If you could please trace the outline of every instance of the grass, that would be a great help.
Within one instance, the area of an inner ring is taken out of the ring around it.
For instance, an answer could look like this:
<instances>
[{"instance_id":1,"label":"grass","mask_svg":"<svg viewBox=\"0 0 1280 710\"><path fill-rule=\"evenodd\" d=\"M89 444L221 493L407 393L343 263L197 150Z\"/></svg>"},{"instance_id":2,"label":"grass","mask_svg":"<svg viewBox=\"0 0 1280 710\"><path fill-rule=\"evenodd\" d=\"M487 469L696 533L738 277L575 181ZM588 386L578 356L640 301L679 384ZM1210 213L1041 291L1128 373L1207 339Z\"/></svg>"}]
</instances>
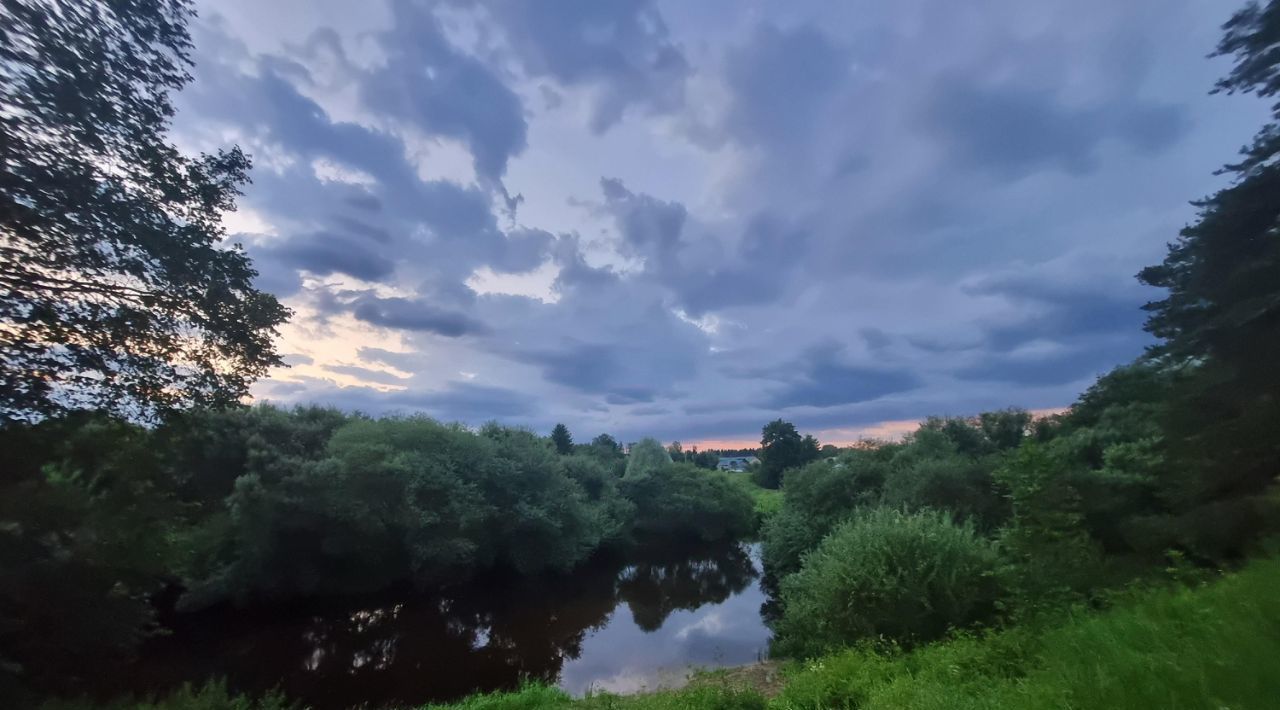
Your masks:
<instances>
[{"instance_id":1,"label":"grass","mask_svg":"<svg viewBox=\"0 0 1280 710\"><path fill-rule=\"evenodd\" d=\"M425 710L532 710L536 708L579 710L824 710L830 708L945 710L1101 709L1258 710L1280 707L1280 559L1268 558L1206 586L1144 592L1104 613L1079 613L1048 629L1015 628L985 635L964 635L902 653L860 647L785 668L780 693L774 672L764 693L741 680L754 674L722 671L707 674L684 689L631 696L600 694L576 700L557 689L532 684L514 692L473 696L459 703L429 706ZM186 691L186 696L149 704L110 706L155 710L186 708L278 708L278 699L259 705L227 698L225 688L215 685L203 699L200 691ZM48 705L48 709L87 707L82 705Z\"/></svg>"},{"instance_id":2,"label":"grass","mask_svg":"<svg viewBox=\"0 0 1280 710\"><path fill-rule=\"evenodd\" d=\"M756 484L752 479L750 474L735 473L725 473L729 481L744 491L752 498L757 519L761 525L780 510L783 500L783 494L782 490L766 489Z\"/></svg>"}]
</instances>

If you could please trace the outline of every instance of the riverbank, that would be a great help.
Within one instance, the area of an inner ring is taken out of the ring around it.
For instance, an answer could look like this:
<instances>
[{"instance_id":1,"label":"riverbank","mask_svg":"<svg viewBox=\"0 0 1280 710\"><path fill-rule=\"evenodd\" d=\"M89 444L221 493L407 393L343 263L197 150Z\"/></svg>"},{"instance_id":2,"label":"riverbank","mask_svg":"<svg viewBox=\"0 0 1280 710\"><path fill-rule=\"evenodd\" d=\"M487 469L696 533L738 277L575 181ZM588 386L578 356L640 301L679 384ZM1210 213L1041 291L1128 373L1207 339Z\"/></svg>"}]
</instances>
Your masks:
<instances>
[{"instance_id":1,"label":"riverbank","mask_svg":"<svg viewBox=\"0 0 1280 710\"><path fill-rule=\"evenodd\" d=\"M538 708L576 710L654 710L672 708L691 710L814 710L837 707L938 709L1141 708L1149 707L1270 709L1280 695L1280 598L1273 591L1280 587L1280 560L1267 558L1201 587L1146 590L1104 612L1079 611L1053 625L1023 626L983 635L965 635L904 652L856 648L805 662L758 664L700 674L684 688L636 695L597 694L576 699L553 687L532 684L514 692L475 695L455 703L423 706L424 710L532 710ZM234 707L240 710L275 710L286 707L277 696L256 703L232 699L218 686L194 693L179 694L157 703L113 704L112 709L161 710ZM84 705L52 704L44 710L80 710Z\"/></svg>"},{"instance_id":2,"label":"riverbank","mask_svg":"<svg viewBox=\"0 0 1280 710\"><path fill-rule=\"evenodd\" d=\"M836 707L957 710L969 708L1141 708L1156 707L1261 709L1274 707L1280 692L1280 599L1273 591L1280 587L1280 560L1266 559L1202 587L1148 590L1105 612L1078 612L1061 623L1040 628L1018 627L982 636L966 635L904 653L855 648L807 662L710 672L682 690L627 697L605 696L571 700L542 688L528 688L518 693L473 697L459 704L432 706L429 710L501 710L548 707L629 710L657 708L773 708L779 710L813 710Z\"/></svg>"}]
</instances>

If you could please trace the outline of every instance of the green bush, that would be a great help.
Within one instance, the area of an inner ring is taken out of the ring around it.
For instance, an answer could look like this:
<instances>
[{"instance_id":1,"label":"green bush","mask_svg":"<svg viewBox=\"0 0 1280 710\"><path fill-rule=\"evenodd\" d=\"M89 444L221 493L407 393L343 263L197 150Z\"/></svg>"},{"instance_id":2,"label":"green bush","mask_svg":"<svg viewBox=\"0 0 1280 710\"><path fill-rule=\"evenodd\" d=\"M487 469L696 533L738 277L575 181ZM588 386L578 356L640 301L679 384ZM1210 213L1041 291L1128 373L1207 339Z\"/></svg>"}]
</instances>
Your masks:
<instances>
[{"instance_id":1,"label":"green bush","mask_svg":"<svg viewBox=\"0 0 1280 710\"><path fill-rule=\"evenodd\" d=\"M820 461L786 472L782 504L777 512L766 521L763 531L763 560L768 573L779 579L798 570L804 554L811 550L836 526L860 507L878 503L888 470L888 450L854 450L844 454L834 461Z\"/></svg>"},{"instance_id":2,"label":"green bush","mask_svg":"<svg viewBox=\"0 0 1280 710\"><path fill-rule=\"evenodd\" d=\"M949 514L938 512L905 513L891 509L878 508L867 511L836 528L814 551L806 556L800 571L781 580L782 616L776 621L775 651L785 655L812 655L862 640L885 637L907 643L937 639L950 630L990 619L998 594L994 576L998 559L993 544L977 535L971 523L956 524Z\"/></svg>"},{"instance_id":3,"label":"green bush","mask_svg":"<svg viewBox=\"0 0 1280 710\"><path fill-rule=\"evenodd\" d=\"M625 477L621 483L621 492L636 506L635 531L638 535L691 537L706 541L740 539L754 533L756 526L755 504L752 497L720 471L710 471L688 464L669 464L650 470L646 475Z\"/></svg>"},{"instance_id":4,"label":"green bush","mask_svg":"<svg viewBox=\"0 0 1280 710\"><path fill-rule=\"evenodd\" d=\"M1280 657L1280 598L1273 591L1280 586L1280 560L1257 561L1245 570L1206 587L1147 591L1105 613L1082 612L1061 625L1043 630L1026 625L984 636L965 635L903 653L866 648L850 649L796 666L772 706L780 710L818 710L843 706L875 710L1056 710L1060 708L1160 708L1262 710L1274 708L1280 693L1280 675L1275 674L1275 659Z\"/></svg>"}]
</instances>

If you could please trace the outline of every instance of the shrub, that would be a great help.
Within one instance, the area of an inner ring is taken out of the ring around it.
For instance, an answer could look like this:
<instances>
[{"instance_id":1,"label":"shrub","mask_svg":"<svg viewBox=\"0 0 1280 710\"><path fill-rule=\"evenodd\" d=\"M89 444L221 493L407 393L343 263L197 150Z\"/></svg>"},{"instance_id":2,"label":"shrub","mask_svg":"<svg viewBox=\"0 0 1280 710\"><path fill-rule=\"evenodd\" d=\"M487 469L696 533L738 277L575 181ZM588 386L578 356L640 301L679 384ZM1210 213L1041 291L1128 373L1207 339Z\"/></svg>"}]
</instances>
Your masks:
<instances>
[{"instance_id":1,"label":"shrub","mask_svg":"<svg viewBox=\"0 0 1280 710\"><path fill-rule=\"evenodd\" d=\"M879 500L888 469L885 452L866 450L848 452L835 461L820 461L787 472L784 483L783 501L779 510L767 520L763 530L763 560L768 573L778 579L798 570L804 554L815 547L836 526L860 507L873 504Z\"/></svg>"},{"instance_id":2,"label":"shrub","mask_svg":"<svg viewBox=\"0 0 1280 710\"><path fill-rule=\"evenodd\" d=\"M672 459L669 453L661 443L651 438L646 438L631 447L625 470L625 477L629 479L640 478L672 464Z\"/></svg>"},{"instance_id":3,"label":"shrub","mask_svg":"<svg viewBox=\"0 0 1280 710\"><path fill-rule=\"evenodd\" d=\"M799 572L781 580L783 613L776 623L776 651L785 654L809 655L869 638L883 637L905 643L936 639L951 629L987 620L993 612L998 593L994 578L997 558L993 544L977 535L971 524L956 524L949 514L931 511L908 513L877 507L837 527L814 551L806 556Z\"/></svg>"},{"instance_id":4,"label":"shrub","mask_svg":"<svg viewBox=\"0 0 1280 710\"><path fill-rule=\"evenodd\" d=\"M621 483L621 491L636 507L635 531L642 535L690 536L706 541L737 539L750 535L755 529L756 514L753 498L721 472L701 469L689 464L669 464L652 470L646 475L635 477L628 475Z\"/></svg>"}]
</instances>

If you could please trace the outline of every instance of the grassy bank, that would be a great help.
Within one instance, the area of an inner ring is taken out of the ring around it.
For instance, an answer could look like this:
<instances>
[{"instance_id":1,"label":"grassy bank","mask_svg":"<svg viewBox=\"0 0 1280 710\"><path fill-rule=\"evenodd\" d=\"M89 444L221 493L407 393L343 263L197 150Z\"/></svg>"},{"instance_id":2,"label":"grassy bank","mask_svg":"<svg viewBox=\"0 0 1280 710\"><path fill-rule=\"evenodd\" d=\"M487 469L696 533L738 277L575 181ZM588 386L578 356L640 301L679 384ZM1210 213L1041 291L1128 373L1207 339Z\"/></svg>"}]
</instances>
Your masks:
<instances>
[{"instance_id":1,"label":"grassy bank","mask_svg":"<svg viewBox=\"0 0 1280 710\"><path fill-rule=\"evenodd\" d=\"M600 695L574 700L555 688L533 685L515 692L478 695L454 704L428 706L428 710L522 710L540 708L643 710L666 708L697 710L861 708L976 709L1017 708L1274 708L1280 693L1280 611L1280 560L1269 558L1203 587L1146 591L1104 613L1080 613L1045 629L1018 628L982 636L962 636L905 653L857 648L784 668L784 685L770 698L737 673L711 673L685 689L632 696ZM155 704L125 704L116 706L152 710L198 707L281 708L275 698L260 705L227 705L225 691L215 687L203 701L199 692Z\"/></svg>"}]
</instances>

